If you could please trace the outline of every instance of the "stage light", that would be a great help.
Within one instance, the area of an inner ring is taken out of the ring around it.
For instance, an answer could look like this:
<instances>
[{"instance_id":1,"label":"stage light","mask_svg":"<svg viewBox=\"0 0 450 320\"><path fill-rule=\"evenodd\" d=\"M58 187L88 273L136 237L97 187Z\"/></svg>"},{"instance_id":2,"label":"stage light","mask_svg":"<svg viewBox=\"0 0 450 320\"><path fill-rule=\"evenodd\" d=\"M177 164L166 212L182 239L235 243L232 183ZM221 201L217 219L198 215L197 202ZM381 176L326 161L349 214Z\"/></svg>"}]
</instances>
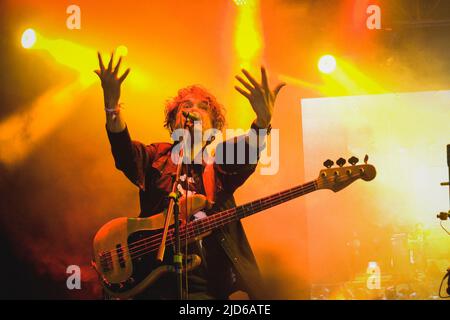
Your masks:
<instances>
[{"instance_id":1,"label":"stage light","mask_svg":"<svg viewBox=\"0 0 450 320\"><path fill-rule=\"evenodd\" d=\"M318 66L319 71L326 74L329 74L335 71L336 67L336 59L331 55L324 55L319 59Z\"/></svg>"},{"instance_id":2,"label":"stage light","mask_svg":"<svg viewBox=\"0 0 450 320\"><path fill-rule=\"evenodd\" d=\"M98 69L97 48L92 48L64 39L51 39L31 29L27 29L22 36L22 46L27 49L34 45L33 50L46 52L45 57L51 57L53 62L71 69L79 75L77 79L69 85L57 86L44 93L27 106L27 111L14 114L7 118L0 121L0 136L2 140L0 147L0 162L9 165L13 165L24 159L33 149L43 139L59 126L75 108L80 107L74 97L79 95L91 85L100 83L98 78L92 70ZM157 87L157 83L153 81L137 66L133 68L132 75L127 78L127 85L142 91ZM117 53L123 56L127 55L128 49L122 45L116 48L116 62L118 58ZM110 54L108 53L102 58L106 64L109 60ZM125 60L122 65L122 71L128 67ZM28 134L23 135L24 125ZM29 121L33 118L37 121Z\"/></svg>"},{"instance_id":3,"label":"stage light","mask_svg":"<svg viewBox=\"0 0 450 320\"><path fill-rule=\"evenodd\" d=\"M246 5L247 4L247 0L234 0L235 4L238 6Z\"/></svg>"},{"instance_id":4,"label":"stage light","mask_svg":"<svg viewBox=\"0 0 450 320\"><path fill-rule=\"evenodd\" d=\"M116 48L115 56L118 57L124 56L123 57L127 56L128 52L128 50L126 46L122 45L120 45L120 46Z\"/></svg>"},{"instance_id":5,"label":"stage light","mask_svg":"<svg viewBox=\"0 0 450 320\"><path fill-rule=\"evenodd\" d=\"M21 45L22 43L23 48L29 49L30 48L35 44L36 40L36 34L34 30L30 28L23 32L21 40Z\"/></svg>"},{"instance_id":6,"label":"stage light","mask_svg":"<svg viewBox=\"0 0 450 320\"><path fill-rule=\"evenodd\" d=\"M235 2L236 6L236 15L234 25L234 33L233 37L234 47L233 58L235 65L233 70L238 70L243 68L255 75L259 75L260 71L257 67L262 58L262 51L264 47L264 41L260 11L260 0L247 0L243 1ZM254 115L251 109L240 110L239 114L234 115L229 117L229 122L234 121L234 125L238 127L245 127ZM237 104L242 102L240 94L235 96L239 101L233 102Z\"/></svg>"},{"instance_id":7,"label":"stage light","mask_svg":"<svg viewBox=\"0 0 450 320\"><path fill-rule=\"evenodd\" d=\"M248 68L261 53L261 50L263 46L263 38L261 34L259 12L256 1L253 1L253 5L240 5L236 19L236 26L234 38L236 53L240 64Z\"/></svg>"}]
</instances>

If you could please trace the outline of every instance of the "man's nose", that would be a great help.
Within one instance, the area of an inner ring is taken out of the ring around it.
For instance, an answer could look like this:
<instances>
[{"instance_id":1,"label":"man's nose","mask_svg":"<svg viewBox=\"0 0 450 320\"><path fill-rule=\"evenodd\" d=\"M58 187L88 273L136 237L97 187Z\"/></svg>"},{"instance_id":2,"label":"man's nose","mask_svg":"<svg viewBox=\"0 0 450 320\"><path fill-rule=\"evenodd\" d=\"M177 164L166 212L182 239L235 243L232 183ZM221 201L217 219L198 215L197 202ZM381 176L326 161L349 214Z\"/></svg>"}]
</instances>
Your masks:
<instances>
[{"instance_id":1,"label":"man's nose","mask_svg":"<svg viewBox=\"0 0 450 320\"><path fill-rule=\"evenodd\" d=\"M199 112L197 111L202 110L197 106L199 105L195 105L190 108L191 111L194 111Z\"/></svg>"},{"instance_id":2,"label":"man's nose","mask_svg":"<svg viewBox=\"0 0 450 320\"><path fill-rule=\"evenodd\" d=\"M182 111L182 116L185 121L192 122L192 123L196 121L200 121L202 120L201 116L202 115L194 110L190 109L189 111Z\"/></svg>"},{"instance_id":3,"label":"man's nose","mask_svg":"<svg viewBox=\"0 0 450 320\"><path fill-rule=\"evenodd\" d=\"M190 113L197 117L201 119L201 113L197 110L199 109L194 109L190 111Z\"/></svg>"},{"instance_id":4,"label":"man's nose","mask_svg":"<svg viewBox=\"0 0 450 320\"><path fill-rule=\"evenodd\" d=\"M189 113L194 115L198 117L201 117L201 111L200 111L201 109L194 107L190 107L192 108L185 109L183 110L183 114Z\"/></svg>"}]
</instances>

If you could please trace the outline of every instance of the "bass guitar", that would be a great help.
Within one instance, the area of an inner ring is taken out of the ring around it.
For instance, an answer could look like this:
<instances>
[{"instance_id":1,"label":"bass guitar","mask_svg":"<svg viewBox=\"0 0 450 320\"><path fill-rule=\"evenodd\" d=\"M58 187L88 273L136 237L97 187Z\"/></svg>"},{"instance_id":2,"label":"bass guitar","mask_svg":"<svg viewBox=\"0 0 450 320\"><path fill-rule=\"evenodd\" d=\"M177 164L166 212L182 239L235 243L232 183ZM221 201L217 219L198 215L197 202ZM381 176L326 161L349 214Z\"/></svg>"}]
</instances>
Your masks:
<instances>
[{"instance_id":1,"label":"bass guitar","mask_svg":"<svg viewBox=\"0 0 450 320\"><path fill-rule=\"evenodd\" d=\"M148 287L165 273L174 271L171 260L167 257L161 262L157 261L156 256L161 240L166 210L156 215L146 218L129 218L125 217L114 219L106 224L96 233L93 243L93 259L92 264L98 274L102 285L106 293L112 297L122 299L128 299L138 294ZM186 217L180 227L180 233L181 239L188 239L188 243L205 237L215 229L237 220L241 219L288 201L318 190L327 189L337 192L359 179L369 181L375 178L376 174L375 167L367 163L367 155L364 164L356 165L357 159L353 157L349 159L351 166L344 167L345 162L342 158L337 161L338 167L332 168L333 162L328 159L324 164L327 168L320 171L318 178L314 180L303 184L224 211L211 214L203 218L189 222L189 218L197 212L205 208L207 201L203 195L193 194L187 200L187 206L184 198L180 198L180 217ZM184 257L187 270L191 270L200 265L201 261L197 255L190 255ZM167 235L166 248L174 244L173 220Z\"/></svg>"}]
</instances>

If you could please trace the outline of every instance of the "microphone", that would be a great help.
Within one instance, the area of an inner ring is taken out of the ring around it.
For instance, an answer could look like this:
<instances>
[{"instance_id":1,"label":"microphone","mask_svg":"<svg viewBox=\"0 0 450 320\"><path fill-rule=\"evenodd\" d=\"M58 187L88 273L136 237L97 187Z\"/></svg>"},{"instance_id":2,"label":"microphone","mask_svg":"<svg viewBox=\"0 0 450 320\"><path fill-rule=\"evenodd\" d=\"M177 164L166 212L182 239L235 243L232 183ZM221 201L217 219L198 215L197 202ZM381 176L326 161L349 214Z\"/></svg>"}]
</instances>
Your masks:
<instances>
[{"instance_id":1,"label":"microphone","mask_svg":"<svg viewBox=\"0 0 450 320\"><path fill-rule=\"evenodd\" d=\"M201 117L196 114L184 111L182 111L183 116L187 119L186 120L196 121L200 121L201 119Z\"/></svg>"}]
</instances>

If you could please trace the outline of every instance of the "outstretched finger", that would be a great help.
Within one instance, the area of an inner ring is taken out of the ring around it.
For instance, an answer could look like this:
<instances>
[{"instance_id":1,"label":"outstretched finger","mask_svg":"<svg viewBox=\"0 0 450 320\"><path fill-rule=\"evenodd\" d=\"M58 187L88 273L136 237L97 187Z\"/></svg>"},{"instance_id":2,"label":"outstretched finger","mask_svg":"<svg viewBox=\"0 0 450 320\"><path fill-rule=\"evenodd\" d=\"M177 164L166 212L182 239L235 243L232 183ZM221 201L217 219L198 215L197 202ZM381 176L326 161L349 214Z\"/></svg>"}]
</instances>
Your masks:
<instances>
[{"instance_id":1,"label":"outstretched finger","mask_svg":"<svg viewBox=\"0 0 450 320\"><path fill-rule=\"evenodd\" d=\"M253 78L247 70L243 69L242 70L242 71L247 78L255 87L255 88L259 88L260 86L258 82Z\"/></svg>"},{"instance_id":2,"label":"outstretched finger","mask_svg":"<svg viewBox=\"0 0 450 320\"><path fill-rule=\"evenodd\" d=\"M102 59L100 52L97 52L98 56L99 64L100 68L100 72L103 73L105 69Z\"/></svg>"},{"instance_id":3,"label":"outstretched finger","mask_svg":"<svg viewBox=\"0 0 450 320\"><path fill-rule=\"evenodd\" d=\"M265 69L262 65L261 67L261 73L262 85L264 89L268 92L269 88L267 77L267 74Z\"/></svg>"},{"instance_id":4,"label":"outstretched finger","mask_svg":"<svg viewBox=\"0 0 450 320\"><path fill-rule=\"evenodd\" d=\"M94 74L95 72L99 77L101 80L101 71L99 70L94 70Z\"/></svg>"},{"instance_id":5,"label":"outstretched finger","mask_svg":"<svg viewBox=\"0 0 450 320\"><path fill-rule=\"evenodd\" d=\"M278 85L274 90L274 97L276 98L278 94L281 89L282 88L287 85L285 84L287 83L282 83Z\"/></svg>"},{"instance_id":6,"label":"outstretched finger","mask_svg":"<svg viewBox=\"0 0 450 320\"><path fill-rule=\"evenodd\" d=\"M247 92L241 88L237 86L233 87L240 93L248 99L250 99L251 96L250 93Z\"/></svg>"},{"instance_id":7,"label":"outstretched finger","mask_svg":"<svg viewBox=\"0 0 450 320\"><path fill-rule=\"evenodd\" d=\"M128 75L130 71L130 69L129 67L119 79L120 84L121 83L125 80Z\"/></svg>"},{"instance_id":8,"label":"outstretched finger","mask_svg":"<svg viewBox=\"0 0 450 320\"><path fill-rule=\"evenodd\" d=\"M118 62L115 68L114 69L113 73L115 74L113 75L117 75L122 59L122 57L120 57Z\"/></svg>"},{"instance_id":9,"label":"outstretched finger","mask_svg":"<svg viewBox=\"0 0 450 320\"><path fill-rule=\"evenodd\" d=\"M256 89L252 86L246 81L239 76L234 77L240 82L241 82L241 84L251 92Z\"/></svg>"},{"instance_id":10,"label":"outstretched finger","mask_svg":"<svg viewBox=\"0 0 450 320\"><path fill-rule=\"evenodd\" d=\"M111 55L111 57L108 65L108 69L106 70L111 71L112 71L112 66L114 54L114 50Z\"/></svg>"}]
</instances>

